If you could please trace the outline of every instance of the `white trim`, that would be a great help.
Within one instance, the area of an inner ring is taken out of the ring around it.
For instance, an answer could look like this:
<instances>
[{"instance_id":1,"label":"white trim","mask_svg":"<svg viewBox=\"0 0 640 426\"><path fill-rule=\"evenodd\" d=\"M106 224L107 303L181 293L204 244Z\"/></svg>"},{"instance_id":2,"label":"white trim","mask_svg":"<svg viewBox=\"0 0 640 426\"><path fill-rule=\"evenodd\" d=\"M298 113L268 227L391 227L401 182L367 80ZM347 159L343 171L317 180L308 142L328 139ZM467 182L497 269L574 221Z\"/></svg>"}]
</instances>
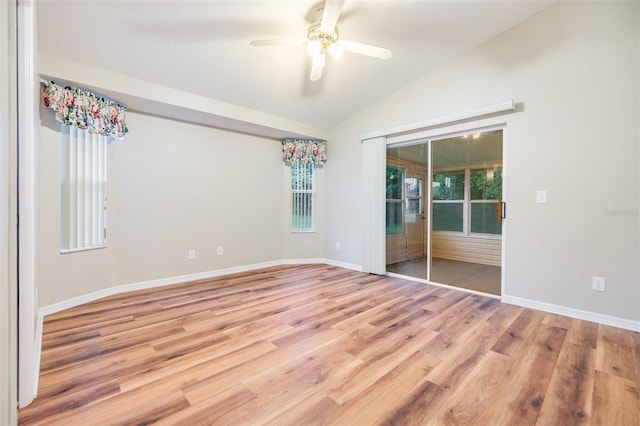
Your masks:
<instances>
[{"instance_id":1,"label":"white trim","mask_svg":"<svg viewBox=\"0 0 640 426\"><path fill-rule=\"evenodd\" d=\"M266 268L275 266L305 264L327 264L333 266L351 269L361 272L362 268L361 266L334 261L327 259L318 258L316 259L284 259L240 266L185 275L164 278L134 283L120 285L79 296L39 308L39 322L45 316L71 308L102 298L126 292L163 286L198 280L206 279L220 276ZM41 341L41 335L39 337Z\"/></svg>"},{"instance_id":2,"label":"white trim","mask_svg":"<svg viewBox=\"0 0 640 426\"><path fill-rule=\"evenodd\" d=\"M363 269L361 265L357 265L333 260L331 259L324 259L325 263L329 264L328 265L349 269L360 272L363 272Z\"/></svg>"},{"instance_id":3,"label":"white trim","mask_svg":"<svg viewBox=\"0 0 640 426\"><path fill-rule=\"evenodd\" d=\"M362 141L381 137L390 137L407 133L412 133L421 130L432 128L448 126L463 121L502 114L512 113L516 111L515 105L513 99L499 103L485 106L454 113L445 116L429 119L392 128L375 131L363 134L359 137Z\"/></svg>"},{"instance_id":4,"label":"white trim","mask_svg":"<svg viewBox=\"0 0 640 426\"><path fill-rule=\"evenodd\" d=\"M529 308L579 319L620 328L637 332L640 332L640 321L636 321L623 318L606 315L558 305L528 299L512 296L502 296L502 301L506 303Z\"/></svg>"},{"instance_id":5,"label":"white trim","mask_svg":"<svg viewBox=\"0 0 640 426\"><path fill-rule=\"evenodd\" d=\"M37 310L35 283L35 228L36 214L35 199L36 149L35 144L38 101L38 86L35 68L35 3L31 0L18 1L18 75L18 167L19 231L18 238L19 242L18 267L19 304L18 351L19 355L18 372L18 393L19 407L24 407L32 402L37 393L37 388L33 388L32 384L37 382L35 375L36 348Z\"/></svg>"},{"instance_id":6,"label":"white trim","mask_svg":"<svg viewBox=\"0 0 640 426\"><path fill-rule=\"evenodd\" d=\"M0 425L17 425L18 380L17 376L18 356L18 346L17 265L17 116L17 34L17 1L0 1L0 26L2 30L0 37L0 55L3 59L0 64L0 245L0 378Z\"/></svg>"}]
</instances>

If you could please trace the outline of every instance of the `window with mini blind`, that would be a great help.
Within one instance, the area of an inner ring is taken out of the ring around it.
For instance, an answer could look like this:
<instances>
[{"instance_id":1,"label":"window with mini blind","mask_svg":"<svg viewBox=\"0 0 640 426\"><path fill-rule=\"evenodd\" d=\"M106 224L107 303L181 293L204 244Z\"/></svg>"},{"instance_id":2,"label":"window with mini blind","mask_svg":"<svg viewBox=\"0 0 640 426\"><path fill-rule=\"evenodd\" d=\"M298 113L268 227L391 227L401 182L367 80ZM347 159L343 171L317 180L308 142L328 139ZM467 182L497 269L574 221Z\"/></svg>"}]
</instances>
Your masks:
<instances>
[{"instance_id":1,"label":"window with mini blind","mask_svg":"<svg viewBox=\"0 0 640 426\"><path fill-rule=\"evenodd\" d=\"M62 143L61 180L61 248L62 252L83 250L104 247L106 243L106 196L107 174L107 136L91 133L87 129L83 129L70 125L61 125Z\"/></svg>"},{"instance_id":2,"label":"window with mini blind","mask_svg":"<svg viewBox=\"0 0 640 426\"><path fill-rule=\"evenodd\" d=\"M307 164L291 163L291 232L312 232L315 230L314 225L315 184L315 169L314 164Z\"/></svg>"}]
</instances>

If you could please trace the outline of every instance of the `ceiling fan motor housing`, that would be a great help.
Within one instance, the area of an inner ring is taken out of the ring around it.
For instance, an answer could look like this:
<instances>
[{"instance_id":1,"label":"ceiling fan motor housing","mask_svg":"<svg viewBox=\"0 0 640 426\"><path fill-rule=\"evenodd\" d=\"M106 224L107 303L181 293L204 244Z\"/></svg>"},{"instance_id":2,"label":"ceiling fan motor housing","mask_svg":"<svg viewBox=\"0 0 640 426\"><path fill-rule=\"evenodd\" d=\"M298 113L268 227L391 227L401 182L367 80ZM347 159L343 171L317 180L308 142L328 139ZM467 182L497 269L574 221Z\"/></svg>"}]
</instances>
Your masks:
<instances>
[{"instance_id":1,"label":"ceiling fan motor housing","mask_svg":"<svg viewBox=\"0 0 640 426\"><path fill-rule=\"evenodd\" d=\"M308 40L307 50L311 57L315 57L319 55L323 55L328 51L330 51L330 47L336 44L339 38L338 27L334 27L333 31L329 33L321 30L319 22L310 27L307 34Z\"/></svg>"}]
</instances>

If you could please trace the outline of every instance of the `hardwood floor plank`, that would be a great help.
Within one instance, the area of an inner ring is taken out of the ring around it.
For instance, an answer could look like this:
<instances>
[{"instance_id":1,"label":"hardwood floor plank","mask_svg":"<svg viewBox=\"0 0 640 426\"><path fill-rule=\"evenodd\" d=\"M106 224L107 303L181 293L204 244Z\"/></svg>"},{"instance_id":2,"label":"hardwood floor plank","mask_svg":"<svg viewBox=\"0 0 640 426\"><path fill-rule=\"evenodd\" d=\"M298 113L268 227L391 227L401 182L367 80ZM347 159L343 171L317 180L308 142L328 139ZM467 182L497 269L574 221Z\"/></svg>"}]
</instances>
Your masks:
<instances>
[{"instance_id":1,"label":"hardwood floor plank","mask_svg":"<svg viewBox=\"0 0 640 426\"><path fill-rule=\"evenodd\" d=\"M210 376L274 350L275 346L271 343L263 341L257 341L237 347L237 342L226 347L235 349L227 352L217 350L220 348L207 348L201 352L189 353L184 356L172 358L157 364L149 366L143 370L124 376L120 378L120 386L123 392L162 380L168 381L180 385L195 383Z\"/></svg>"},{"instance_id":2,"label":"hardwood floor plank","mask_svg":"<svg viewBox=\"0 0 640 426\"><path fill-rule=\"evenodd\" d=\"M264 424L272 426L293 425L318 426L329 424L329 420L337 417L336 413L341 406L333 400L322 393L318 393L310 396L284 412L274 417Z\"/></svg>"},{"instance_id":3,"label":"hardwood floor plank","mask_svg":"<svg viewBox=\"0 0 640 426\"><path fill-rule=\"evenodd\" d=\"M596 370L594 376L594 380L592 410L592 425L640 425L640 385L637 381L633 381L611 374Z\"/></svg>"},{"instance_id":4,"label":"hardwood floor plank","mask_svg":"<svg viewBox=\"0 0 640 426\"><path fill-rule=\"evenodd\" d=\"M47 316L43 325L43 346L38 396L32 404L18 411L19 425L74 425L141 424L188 425L366 425L370 424L439 425L640 425L640 334L507 304L495 299L390 277L365 274L328 265L286 265L115 295Z\"/></svg>"},{"instance_id":5,"label":"hardwood floor plank","mask_svg":"<svg viewBox=\"0 0 640 426\"><path fill-rule=\"evenodd\" d=\"M538 330L539 334L535 337L534 343L526 352L515 357L511 356L512 360L517 361L517 366L513 376L512 386L508 386L509 394L504 396L504 400L508 402L509 414L504 418L509 419L506 423L517 424L535 424L544 405L545 398L554 369L557 365L559 355L565 339L566 329L540 324ZM568 424L563 421L559 423L553 422L549 424Z\"/></svg>"},{"instance_id":6,"label":"hardwood floor plank","mask_svg":"<svg viewBox=\"0 0 640 426\"><path fill-rule=\"evenodd\" d=\"M640 348L640 333L629 333L623 330L608 326L603 325L599 325L598 330L597 356L596 361L596 369L600 371L637 382L640 382Z\"/></svg>"},{"instance_id":7,"label":"hardwood floor plank","mask_svg":"<svg viewBox=\"0 0 640 426\"><path fill-rule=\"evenodd\" d=\"M425 376L433 367L433 359L417 351L412 353L396 366L371 384L366 392L360 392L350 398L346 398L338 410L334 414L327 424L337 425L362 424L366 425L375 424L383 420L394 401L402 400L411 390L426 380Z\"/></svg>"},{"instance_id":8,"label":"hardwood floor plank","mask_svg":"<svg viewBox=\"0 0 640 426\"><path fill-rule=\"evenodd\" d=\"M435 415L427 424L442 425L484 425L495 424L495 419L504 417L503 404L497 402L502 400L497 398L507 381L512 368L513 362L509 357L490 351L465 378L459 387L464 388L464 392L456 392L443 404ZM513 424L532 424L526 422L514 423Z\"/></svg>"},{"instance_id":9,"label":"hardwood floor plank","mask_svg":"<svg viewBox=\"0 0 640 426\"><path fill-rule=\"evenodd\" d=\"M157 425L175 426L176 425L209 425L217 423L220 417L248 403L256 398L256 395L241 384L225 389L209 398L204 400L198 404L191 405L183 410L178 411L158 420Z\"/></svg>"},{"instance_id":10,"label":"hardwood floor plank","mask_svg":"<svg viewBox=\"0 0 640 426\"><path fill-rule=\"evenodd\" d=\"M486 322L482 322L469 328L460 336L460 344L450 347L444 347L445 351L440 357L441 361L427 376L428 380L440 386L445 389L454 391L458 390L466 375L470 373L487 353L498 337L503 328ZM431 350L431 341L420 350L435 355Z\"/></svg>"},{"instance_id":11,"label":"hardwood floor plank","mask_svg":"<svg viewBox=\"0 0 640 426\"><path fill-rule=\"evenodd\" d=\"M337 341L342 335L327 327L309 327L298 331L297 338L277 339L270 344L279 343L275 350L262 354L248 362L238 364L221 371L210 374L204 379L182 386L182 390L192 404L197 404L225 388L231 387L264 373L264 371L305 356Z\"/></svg>"},{"instance_id":12,"label":"hardwood floor plank","mask_svg":"<svg viewBox=\"0 0 640 426\"><path fill-rule=\"evenodd\" d=\"M502 335L492 348L493 351L510 356L514 356L522 353L527 350L530 336L535 335L536 331L544 319L545 314L537 311L527 309L522 311L509 327Z\"/></svg>"},{"instance_id":13,"label":"hardwood floor plank","mask_svg":"<svg viewBox=\"0 0 640 426\"><path fill-rule=\"evenodd\" d=\"M380 424L387 425L426 425L429 421L433 419L440 408L452 395L452 393L429 381L425 380L422 384L410 390L406 396L395 403L387 413L386 417L382 420Z\"/></svg>"},{"instance_id":14,"label":"hardwood floor plank","mask_svg":"<svg viewBox=\"0 0 640 426\"><path fill-rule=\"evenodd\" d=\"M592 395L594 382L595 364L595 350L588 346L584 346L567 343L562 349L546 395L553 395L553 401L562 401L558 404L542 404L538 422L540 424L589 424Z\"/></svg>"},{"instance_id":15,"label":"hardwood floor plank","mask_svg":"<svg viewBox=\"0 0 640 426\"><path fill-rule=\"evenodd\" d=\"M373 336L371 346L353 355L365 361L346 376L335 378L325 393L341 405L360 393L365 391L379 379L415 353L428 341L433 338L434 333L419 327L412 326L396 335L393 340L389 339L390 335L385 331ZM382 342L377 345L373 342Z\"/></svg>"}]
</instances>

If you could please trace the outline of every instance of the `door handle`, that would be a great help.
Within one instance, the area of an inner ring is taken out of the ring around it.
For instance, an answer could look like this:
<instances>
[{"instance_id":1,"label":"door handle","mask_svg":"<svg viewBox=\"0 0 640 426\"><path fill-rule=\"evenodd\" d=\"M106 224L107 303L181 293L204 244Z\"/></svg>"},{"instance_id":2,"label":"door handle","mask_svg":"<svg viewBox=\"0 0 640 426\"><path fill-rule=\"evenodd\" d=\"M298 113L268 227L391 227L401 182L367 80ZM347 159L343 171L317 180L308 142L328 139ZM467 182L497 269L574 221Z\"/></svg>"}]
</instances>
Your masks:
<instances>
[{"instance_id":1,"label":"door handle","mask_svg":"<svg viewBox=\"0 0 640 426\"><path fill-rule=\"evenodd\" d=\"M498 222L502 222L506 217L506 203L501 200L503 199L499 199L497 205L498 206L497 213L497 220Z\"/></svg>"}]
</instances>

